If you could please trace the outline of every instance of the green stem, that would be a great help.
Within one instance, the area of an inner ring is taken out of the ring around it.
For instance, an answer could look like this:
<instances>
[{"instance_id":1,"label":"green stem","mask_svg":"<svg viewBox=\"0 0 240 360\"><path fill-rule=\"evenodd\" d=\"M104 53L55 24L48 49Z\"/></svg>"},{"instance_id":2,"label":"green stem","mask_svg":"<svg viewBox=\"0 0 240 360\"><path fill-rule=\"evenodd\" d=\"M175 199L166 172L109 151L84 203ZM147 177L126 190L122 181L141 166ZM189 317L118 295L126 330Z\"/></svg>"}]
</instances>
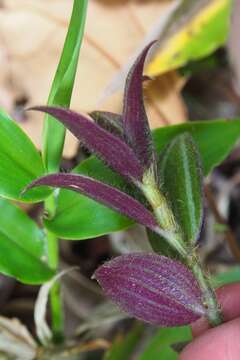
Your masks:
<instances>
[{"instance_id":1,"label":"green stem","mask_svg":"<svg viewBox=\"0 0 240 360\"><path fill-rule=\"evenodd\" d=\"M143 184L141 185L141 189L152 208L160 228L163 232L160 236L164 236L166 240L182 257L186 262L189 268L191 269L197 280L203 296L203 302L206 308L208 321L212 326L216 326L222 323L223 319L220 308L218 304L214 290L213 290L209 281L202 268L194 249L189 249L182 236L181 232L174 215L165 197L159 190L153 178L148 173L143 180ZM164 235L164 230L167 235Z\"/></svg>"},{"instance_id":2,"label":"green stem","mask_svg":"<svg viewBox=\"0 0 240 360\"><path fill-rule=\"evenodd\" d=\"M188 251L180 233L178 224L176 222L172 211L168 205L166 198L161 193L155 184L151 182L145 182L141 187L141 189L152 208L156 219L159 225L160 229L163 229L166 235L165 236L161 234L166 240L182 257L187 257Z\"/></svg>"},{"instance_id":3,"label":"green stem","mask_svg":"<svg viewBox=\"0 0 240 360\"><path fill-rule=\"evenodd\" d=\"M211 326L216 326L220 325L223 321L223 318L219 304L218 304L215 292L212 288L210 282L203 269L198 259L198 258L197 254L193 254L193 255L187 262L190 269L191 269L197 280L201 290L203 298L203 302L206 308L207 312L207 317L209 322Z\"/></svg>"},{"instance_id":4,"label":"green stem","mask_svg":"<svg viewBox=\"0 0 240 360\"><path fill-rule=\"evenodd\" d=\"M65 337L63 336L64 330L64 323L63 310L61 295L60 283L58 281L52 288L50 292L50 302L52 325L53 337L53 341L57 343L61 343ZM57 271L59 264L59 254L58 239L55 234L51 233L50 231L46 230L48 245L48 262L50 267ZM56 208L54 194L45 201L45 210L50 218L51 217L54 216L55 210Z\"/></svg>"}]
</instances>

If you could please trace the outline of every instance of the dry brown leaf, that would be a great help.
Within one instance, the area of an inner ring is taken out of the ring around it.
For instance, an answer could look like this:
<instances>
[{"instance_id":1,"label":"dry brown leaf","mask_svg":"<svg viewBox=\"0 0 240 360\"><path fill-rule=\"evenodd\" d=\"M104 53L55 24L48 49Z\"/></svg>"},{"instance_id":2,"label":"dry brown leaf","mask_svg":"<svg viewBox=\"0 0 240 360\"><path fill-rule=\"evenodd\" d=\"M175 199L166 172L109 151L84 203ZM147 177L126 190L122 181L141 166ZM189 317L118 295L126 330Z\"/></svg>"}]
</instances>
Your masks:
<instances>
[{"instance_id":1,"label":"dry brown leaf","mask_svg":"<svg viewBox=\"0 0 240 360\"><path fill-rule=\"evenodd\" d=\"M164 125L175 124L183 122L187 119L187 112L181 96L181 90L185 82L185 80L179 76L176 72L171 72L164 75L156 77L153 81L147 82L145 92L146 103L150 121L152 128L156 128L163 124Z\"/></svg>"},{"instance_id":2,"label":"dry brown leaf","mask_svg":"<svg viewBox=\"0 0 240 360\"><path fill-rule=\"evenodd\" d=\"M1 67L0 84L0 105L9 111L13 116L16 103L24 97L29 98L29 104L41 104L46 102L52 80L62 48L71 10L72 1L66 0L7 0L2 2L2 8L0 8L0 63ZM127 62L128 58L138 47L146 33L169 6L170 1L138 0L133 1L101 0L90 0L89 5L85 36L81 52L79 65L72 105L73 109L87 112L98 108L97 104L100 94L118 70ZM172 123L184 121L186 117L184 105L180 95L179 88L181 82L175 72L158 79L145 89L149 109L151 126L155 127L165 123ZM40 148L42 117L38 114L28 114L29 120L20 124L31 137L36 145ZM120 112L122 103L122 94L116 94L107 100L101 107L106 110ZM68 134L64 155L69 157L75 154L76 148L76 140Z\"/></svg>"},{"instance_id":3,"label":"dry brown leaf","mask_svg":"<svg viewBox=\"0 0 240 360\"><path fill-rule=\"evenodd\" d=\"M37 345L25 326L17 319L10 319L0 316L0 352L11 356L11 359L20 360L32 360L35 358L37 350Z\"/></svg>"}]
</instances>

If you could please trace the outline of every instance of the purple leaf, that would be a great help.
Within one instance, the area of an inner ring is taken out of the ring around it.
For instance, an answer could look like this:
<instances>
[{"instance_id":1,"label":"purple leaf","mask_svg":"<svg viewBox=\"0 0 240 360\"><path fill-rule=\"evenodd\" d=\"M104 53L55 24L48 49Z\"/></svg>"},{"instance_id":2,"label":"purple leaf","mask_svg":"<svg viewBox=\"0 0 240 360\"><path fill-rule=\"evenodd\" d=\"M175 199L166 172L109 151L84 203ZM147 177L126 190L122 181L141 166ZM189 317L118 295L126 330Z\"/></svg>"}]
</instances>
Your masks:
<instances>
[{"instance_id":1,"label":"purple leaf","mask_svg":"<svg viewBox=\"0 0 240 360\"><path fill-rule=\"evenodd\" d=\"M64 188L78 192L91 198L131 218L137 222L153 230L157 228L157 224L154 217L150 211L145 208L142 204L133 198L117 189L91 178L82 175L68 174L52 174L38 179L32 182L27 188L28 189L36 186L43 185Z\"/></svg>"},{"instance_id":2,"label":"purple leaf","mask_svg":"<svg viewBox=\"0 0 240 360\"><path fill-rule=\"evenodd\" d=\"M62 108L54 107L41 106L30 109L44 112L56 118L60 121L80 140L92 151L102 158L104 161L116 171L127 178L131 181L136 180L141 181L143 173L143 169L139 161L130 147L118 137L111 134L101 127L93 122L84 115Z\"/></svg>"},{"instance_id":3,"label":"purple leaf","mask_svg":"<svg viewBox=\"0 0 240 360\"><path fill-rule=\"evenodd\" d=\"M152 324L160 326L176 326L185 325L190 323L205 315L205 309L201 301L201 292L193 275L183 264L174 260L154 254L142 253L137 253L120 256L106 263L97 269L94 276L101 285L107 296L123 310L133 316L139 319Z\"/></svg>"},{"instance_id":4,"label":"purple leaf","mask_svg":"<svg viewBox=\"0 0 240 360\"><path fill-rule=\"evenodd\" d=\"M133 65L129 72L126 82L124 100L123 118L124 134L126 140L135 152L138 158L144 167L148 169L155 161L155 157L151 134L145 109L143 99L142 83L143 79L143 71L145 59L150 48L155 42L151 42L142 52Z\"/></svg>"},{"instance_id":5,"label":"purple leaf","mask_svg":"<svg viewBox=\"0 0 240 360\"><path fill-rule=\"evenodd\" d=\"M123 128L122 117L121 115L109 112L101 111L94 111L89 114L94 120L97 124L109 132L121 138L123 138Z\"/></svg>"}]
</instances>

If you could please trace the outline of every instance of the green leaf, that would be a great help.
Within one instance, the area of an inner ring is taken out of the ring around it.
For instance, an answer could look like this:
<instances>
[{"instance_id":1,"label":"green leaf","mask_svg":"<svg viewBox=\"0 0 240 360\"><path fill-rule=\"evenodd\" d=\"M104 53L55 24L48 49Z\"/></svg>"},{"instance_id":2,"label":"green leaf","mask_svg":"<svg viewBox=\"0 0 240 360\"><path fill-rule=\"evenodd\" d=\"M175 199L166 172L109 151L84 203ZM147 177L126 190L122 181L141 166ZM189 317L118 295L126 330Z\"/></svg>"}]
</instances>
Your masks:
<instances>
[{"instance_id":1,"label":"green leaf","mask_svg":"<svg viewBox=\"0 0 240 360\"><path fill-rule=\"evenodd\" d=\"M186 242L193 245L195 244L200 232L203 218L203 197L202 172L200 158L197 148L194 143L191 136L187 133L176 136L169 145L162 155L159 164L159 173L161 188L168 200Z\"/></svg>"},{"instance_id":2,"label":"green leaf","mask_svg":"<svg viewBox=\"0 0 240 360\"><path fill-rule=\"evenodd\" d=\"M230 153L240 136L240 118L235 120L220 120L188 122L183 124L164 127L158 129L153 132L157 152L160 153L164 148L174 137L185 132L189 132L192 136L199 150L202 161L204 175L208 175L212 169L221 163Z\"/></svg>"},{"instance_id":3,"label":"green leaf","mask_svg":"<svg viewBox=\"0 0 240 360\"><path fill-rule=\"evenodd\" d=\"M186 326L187 327L166 328L163 328L157 331L156 335L151 338L145 349L138 359L139 360L178 360L178 355L171 347L171 345L183 342L190 341L192 337L191 336L191 332L190 327Z\"/></svg>"},{"instance_id":4,"label":"green leaf","mask_svg":"<svg viewBox=\"0 0 240 360\"><path fill-rule=\"evenodd\" d=\"M52 219L45 221L46 227L60 237L67 239L85 239L98 236L127 228L134 223L130 220L83 196L66 190L60 190L56 216ZM233 148L240 136L240 120L218 120L214 121L210 121L190 122L179 125L169 126L157 129L153 133L153 135L158 154L178 135L187 132L191 134L199 149L202 160L204 174L206 175L216 166L223 161ZM80 165L76 170L79 173L91 176L97 179L113 185L127 191L128 188L124 180L109 169L99 160L92 156Z\"/></svg>"},{"instance_id":5,"label":"green leaf","mask_svg":"<svg viewBox=\"0 0 240 360\"><path fill-rule=\"evenodd\" d=\"M42 188L30 190L27 194L21 195L22 190L35 179L44 174L44 169L40 155L31 141L27 136L20 128L4 111L0 110L0 191L0 196L15 200L26 202L37 202L47 197L52 192L47 188Z\"/></svg>"},{"instance_id":6,"label":"green leaf","mask_svg":"<svg viewBox=\"0 0 240 360\"><path fill-rule=\"evenodd\" d=\"M60 191L58 198L56 213L54 218L49 220L47 218L44 222L46 227L60 237L67 239L76 239L78 240L91 238L99 236L126 228L133 224L133 221L126 217L80 194L65 189ZM95 179L104 181L106 183L122 188L126 188L126 183L122 178L111 170L95 157L91 157L80 164L73 172L94 177Z\"/></svg>"},{"instance_id":7,"label":"green leaf","mask_svg":"<svg viewBox=\"0 0 240 360\"><path fill-rule=\"evenodd\" d=\"M0 272L10 276L12 276L22 282L30 284L40 284L50 279L54 274L53 270L50 269L47 264L47 246L45 236L42 230L39 229L32 219L31 219L19 208L7 200L3 199L0 199L0 251L1 255L0 260Z\"/></svg>"},{"instance_id":8,"label":"green leaf","mask_svg":"<svg viewBox=\"0 0 240 360\"><path fill-rule=\"evenodd\" d=\"M181 260L181 255L171 246L166 242L166 240L161 237L161 236L154 232L149 229L146 229L148 238L152 248L155 252L168 257Z\"/></svg>"},{"instance_id":9,"label":"green leaf","mask_svg":"<svg viewBox=\"0 0 240 360\"><path fill-rule=\"evenodd\" d=\"M88 1L86 0L74 0L74 3L70 22L61 57L52 86L48 101L48 105L54 105L66 107L69 107L71 99L78 63L80 49L83 37ZM51 117L46 115L45 120L43 139L43 157L45 166L48 172L56 172L58 169L62 154L65 136L65 127L60 123Z\"/></svg>"},{"instance_id":10,"label":"green leaf","mask_svg":"<svg viewBox=\"0 0 240 360\"><path fill-rule=\"evenodd\" d=\"M140 338L143 332L144 328L142 324L138 324L133 327L133 328L128 334L127 336L122 339L119 339L115 340L112 346L109 351L107 351L104 357L104 360L130 360L132 354L140 340Z\"/></svg>"}]
</instances>

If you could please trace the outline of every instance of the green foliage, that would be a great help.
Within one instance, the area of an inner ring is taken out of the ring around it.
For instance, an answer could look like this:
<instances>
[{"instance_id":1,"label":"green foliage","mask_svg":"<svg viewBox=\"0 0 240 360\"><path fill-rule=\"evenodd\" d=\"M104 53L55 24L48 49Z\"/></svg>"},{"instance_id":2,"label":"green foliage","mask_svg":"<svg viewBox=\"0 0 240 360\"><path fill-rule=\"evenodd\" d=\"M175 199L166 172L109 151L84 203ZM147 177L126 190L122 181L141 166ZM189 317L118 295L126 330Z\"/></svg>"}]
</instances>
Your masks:
<instances>
[{"instance_id":1,"label":"green foliage","mask_svg":"<svg viewBox=\"0 0 240 360\"><path fill-rule=\"evenodd\" d=\"M140 355L136 358L139 360L177 360L178 356L177 352L173 349L172 345L176 345L190 341L192 337L191 332L189 325L184 327L162 328L156 331L153 336L151 336ZM116 339L109 351L107 351L104 357L104 360L130 360L135 350L138 351L142 348L141 344L145 337L146 333L142 324L137 324L124 338Z\"/></svg>"},{"instance_id":2,"label":"green foliage","mask_svg":"<svg viewBox=\"0 0 240 360\"><path fill-rule=\"evenodd\" d=\"M115 231L119 231L132 225L132 221L81 195L65 190L61 190L59 196L57 209L55 217L44 222L47 228L59 236L66 239L84 239L102 235ZM233 148L240 135L240 120L234 120L230 121L224 120L217 120L215 121L189 122L179 125L169 126L157 129L153 133L155 143L158 153L162 152L164 149L176 136L187 132L191 134L199 149L202 160L204 174L206 175L216 166L223 161ZM93 156L78 166L75 171L110 183L114 186L127 189L127 185L124 183L123 179L110 170L99 160Z\"/></svg>"},{"instance_id":3,"label":"green foliage","mask_svg":"<svg viewBox=\"0 0 240 360\"><path fill-rule=\"evenodd\" d=\"M201 229L203 214L202 173L200 158L198 151L190 135L186 133L185 134L179 135L172 141L162 155L160 161L159 167L160 185L162 190L169 202L182 233L185 241L190 244L194 245L197 239Z\"/></svg>"},{"instance_id":4,"label":"green foliage","mask_svg":"<svg viewBox=\"0 0 240 360\"><path fill-rule=\"evenodd\" d=\"M58 263L58 253L57 236L67 239L87 239L127 228L133 224L131 220L83 196L67 190L61 190L56 198L52 196L49 188L35 188L22 195L22 190L35 179L44 175L45 171L54 172L58 170L61 159L66 128L50 116L46 115L43 140L43 160L30 140L13 120L1 110L0 115L0 196L0 240L0 251L2 255L0 262L0 272L29 284L43 284L54 276ZM203 170L206 175L227 156L240 136L240 120L231 121L220 120L209 122L196 122L162 128L153 132L157 150L162 153L160 172L162 188L169 200L187 241L194 243L200 228L202 216L201 175L197 152L191 139L186 133L191 134L199 148L203 161ZM87 0L75 0L69 27L61 57L48 100L48 104L66 107L70 105L86 17ZM174 39L180 38L182 47L178 57L172 55L172 48L165 50L165 63L170 69L183 64L194 54L194 58L203 56L225 41L229 8L229 2L224 2L224 7L218 11L213 21L211 10L203 19L211 19L211 28L202 26L202 22L196 19L199 32L196 43L184 41L186 34L191 35L187 24ZM160 329L150 341L140 356L140 360L154 359L177 360L177 354L170 345L191 339L189 327L181 328ZM132 190L119 175L107 168L101 161L92 156L76 168L74 172L91 176L131 193ZM142 324L137 324L125 338L116 341L106 354L104 360L130 359L140 341L144 328ZM45 205L54 217L44 220L44 224L49 232L47 241L45 233L18 207L5 198L26 202L36 202L47 199ZM53 322L61 316L61 311L58 288L55 288L52 294L52 312ZM228 281L239 277L239 268L227 277ZM61 330L61 318L55 330ZM209 28L213 36L208 43ZM53 270L48 263L53 264L56 265ZM218 43L212 46L216 38ZM176 65L176 58L180 61ZM166 145L170 145L164 152ZM175 63L170 62L175 58Z\"/></svg>"},{"instance_id":5,"label":"green foliage","mask_svg":"<svg viewBox=\"0 0 240 360\"><path fill-rule=\"evenodd\" d=\"M19 208L7 200L3 199L0 199L0 253L2 254L0 262L0 272L12 276L25 283L34 284L40 284L45 282L51 278L54 274L53 270L50 269L47 264L47 250L46 239L43 231L39 229L35 223Z\"/></svg>"},{"instance_id":6,"label":"green foliage","mask_svg":"<svg viewBox=\"0 0 240 360\"><path fill-rule=\"evenodd\" d=\"M148 229L147 230L147 235L152 248L156 253L172 258L181 260L181 257L179 253L164 240L161 236L154 232Z\"/></svg>"},{"instance_id":7,"label":"green foliage","mask_svg":"<svg viewBox=\"0 0 240 360\"><path fill-rule=\"evenodd\" d=\"M79 56L84 30L88 0L75 0L73 7L72 14L60 61L57 69L48 100L48 105L54 105L66 107L69 107L71 99L77 68ZM46 116L45 121L43 141L43 155L44 163L49 173L50 172L54 172L58 170L59 164L61 159L65 136L65 127L50 116Z\"/></svg>"},{"instance_id":8,"label":"green foliage","mask_svg":"<svg viewBox=\"0 0 240 360\"><path fill-rule=\"evenodd\" d=\"M198 146L202 161L203 167L203 172L205 176L209 174L213 168L220 164L229 154L235 145L240 136L240 118L235 120L220 120L188 122L183 124L159 128L153 132L155 142L158 154L164 149L164 148L174 137L185 132L189 132Z\"/></svg>"},{"instance_id":9,"label":"green foliage","mask_svg":"<svg viewBox=\"0 0 240 360\"><path fill-rule=\"evenodd\" d=\"M88 0L74 0L73 5L71 19L69 25L68 30L61 56L53 82L51 88L48 100L48 105L53 105L65 107L69 107L72 95L77 69L80 49L82 42L85 24ZM58 170L62 155L64 144L66 128L50 116L46 116L43 131L43 147L42 154L45 167L48 172L54 172ZM62 341L64 332L63 315L59 284L57 282L52 289L50 295L50 299L52 314L52 327L55 341ZM55 234L47 230L48 246L48 258L49 262L56 270L58 267L58 240ZM55 213L56 208L55 203L55 199L53 196L45 201L45 208L50 216Z\"/></svg>"},{"instance_id":10,"label":"green foliage","mask_svg":"<svg viewBox=\"0 0 240 360\"><path fill-rule=\"evenodd\" d=\"M191 339L191 332L190 327L177 327L175 328L163 328L157 331L156 335L151 338L148 344L138 360L178 360L178 354L173 350L172 345L175 344L190 341Z\"/></svg>"},{"instance_id":11,"label":"green foliage","mask_svg":"<svg viewBox=\"0 0 240 360\"><path fill-rule=\"evenodd\" d=\"M128 334L127 336L121 339L116 339L109 351L105 353L104 360L130 360L130 357L139 342L141 336L143 332L144 328L142 324L138 324L133 327L133 328Z\"/></svg>"},{"instance_id":12,"label":"green foliage","mask_svg":"<svg viewBox=\"0 0 240 360\"><path fill-rule=\"evenodd\" d=\"M240 281L240 266L236 266L231 269L225 272L220 272L220 273L215 275L212 280L212 285L216 288L217 288L224 285L229 284Z\"/></svg>"},{"instance_id":13,"label":"green foliage","mask_svg":"<svg viewBox=\"0 0 240 360\"><path fill-rule=\"evenodd\" d=\"M38 177L44 175L44 168L39 153L31 141L27 136L20 128L2 109L0 112L0 190L0 196L15 200L26 202L36 202L45 198L50 194L50 190L46 188L30 190L27 194L23 195L21 193L24 188L32 181Z\"/></svg>"}]
</instances>

